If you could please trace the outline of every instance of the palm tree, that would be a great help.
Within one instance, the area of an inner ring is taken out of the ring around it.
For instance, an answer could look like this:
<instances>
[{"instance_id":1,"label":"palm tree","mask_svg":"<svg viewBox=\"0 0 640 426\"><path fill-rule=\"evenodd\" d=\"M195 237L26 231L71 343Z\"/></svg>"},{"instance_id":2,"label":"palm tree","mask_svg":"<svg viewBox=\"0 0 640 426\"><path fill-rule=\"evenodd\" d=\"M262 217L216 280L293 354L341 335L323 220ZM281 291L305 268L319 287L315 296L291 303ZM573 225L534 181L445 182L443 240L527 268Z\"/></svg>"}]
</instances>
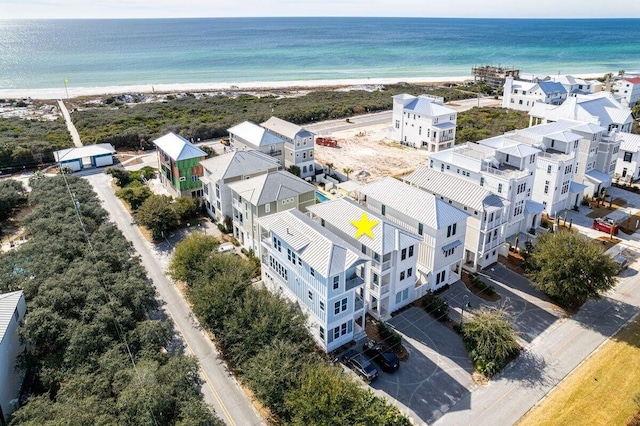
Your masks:
<instances>
[{"instance_id":1,"label":"palm tree","mask_svg":"<svg viewBox=\"0 0 640 426\"><path fill-rule=\"evenodd\" d=\"M343 174L344 172L348 180L349 180L349 176L354 170L352 168L346 167L348 168L343 168Z\"/></svg>"},{"instance_id":2,"label":"palm tree","mask_svg":"<svg viewBox=\"0 0 640 426\"><path fill-rule=\"evenodd\" d=\"M334 166L334 164L330 162L325 164L327 165L326 166L329 170L328 175L331 175L331 171Z\"/></svg>"}]
</instances>

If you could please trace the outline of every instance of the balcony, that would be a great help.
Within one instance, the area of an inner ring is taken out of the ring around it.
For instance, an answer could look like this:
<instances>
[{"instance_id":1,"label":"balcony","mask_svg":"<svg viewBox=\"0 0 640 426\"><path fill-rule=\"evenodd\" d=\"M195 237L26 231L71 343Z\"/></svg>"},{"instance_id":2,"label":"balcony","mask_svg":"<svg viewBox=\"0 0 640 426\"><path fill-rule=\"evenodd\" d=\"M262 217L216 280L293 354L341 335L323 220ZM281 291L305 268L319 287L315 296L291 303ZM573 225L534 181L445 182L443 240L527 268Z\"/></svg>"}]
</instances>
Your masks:
<instances>
[{"instance_id":1,"label":"balcony","mask_svg":"<svg viewBox=\"0 0 640 426\"><path fill-rule=\"evenodd\" d=\"M269 155L273 157L277 157L282 155L282 150L276 150L268 152L268 156Z\"/></svg>"},{"instance_id":2,"label":"balcony","mask_svg":"<svg viewBox=\"0 0 640 426\"><path fill-rule=\"evenodd\" d=\"M357 295L355 297L355 302L354 311L357 312L363 309L364 307L364 301L362 297Z\"/></svg>"},{"instance_id":3,"label":"balcony","mask_svg":"<svg viewBox=\"0 0 640 426\"><path fill-rule=\"evenodd\" d=\"M390 291L390 285L384 285L381 287L381 291L380 295L382 296L389 293Z\"/></svg>"},{"instance_id":4,"label":"balcony","mask_svg":"<svg viewBox=\"0 0 640 426\"><path fill-rule=\"evenodd\" d=\"M348 291L356 287L360 286L364 284L364 280L363 278L356 275L354 275L346 281L346 290Z\"/></svg>"},{"instance_id":5,"label":"balcony","mask_svg":"<svg viewBox=\"0 0 640 426\"><path fill-rule=\"evenodd\" d=\"M381 271L384 271L392 267L393 265L393 261L391 260L389 260L382 263Z\"/></svg>"}]
</instances>

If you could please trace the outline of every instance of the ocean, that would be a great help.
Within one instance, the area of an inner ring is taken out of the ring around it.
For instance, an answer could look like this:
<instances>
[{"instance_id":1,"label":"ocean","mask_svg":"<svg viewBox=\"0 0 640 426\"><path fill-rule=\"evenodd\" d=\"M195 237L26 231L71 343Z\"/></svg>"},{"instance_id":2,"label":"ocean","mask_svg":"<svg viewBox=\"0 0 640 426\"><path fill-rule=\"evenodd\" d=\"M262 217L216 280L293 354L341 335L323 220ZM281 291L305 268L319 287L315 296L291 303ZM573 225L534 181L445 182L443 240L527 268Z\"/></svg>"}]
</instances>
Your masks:
<instances>
[{"instance_id":1,"label":"ocean","mask_svg":"<svg viewBox=\"0 0 640 426\"><path fill-rule=\"evenodd\" d=\"M489 64L518 67L522 72L554 74L640 71L640 19L592 19L570 20L510 19L366 18L204 18L197 19L99 20L0 20L0 89L31 89L60 88L66 78L70 87L94 87L155 84L349 79L470 76L472 66Z\"/></svg>"}]
</instances>

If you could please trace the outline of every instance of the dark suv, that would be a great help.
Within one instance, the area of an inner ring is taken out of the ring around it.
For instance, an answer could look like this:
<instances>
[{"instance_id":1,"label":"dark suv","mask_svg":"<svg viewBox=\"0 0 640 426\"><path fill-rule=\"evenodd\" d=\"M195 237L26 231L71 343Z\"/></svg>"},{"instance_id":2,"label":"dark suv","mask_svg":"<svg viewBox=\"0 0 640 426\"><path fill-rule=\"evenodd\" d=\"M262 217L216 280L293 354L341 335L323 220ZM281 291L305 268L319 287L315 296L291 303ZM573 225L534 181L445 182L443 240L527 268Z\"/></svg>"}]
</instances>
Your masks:
<instances>
[{"instance_id":1,"label":"dark suv","mask_svg":"<svg viewBox=\"0 0 640 426\"><path fill-rule=\"evenodd\" d=\"M367 382L371 382L378 377L378 370L363 355L355 352L352 348L345 353L342 357L343 362L364 380Z\"/></svg>"},{"instance_id":2,"label":"dark suv","mask_svg":"<svg viewBox=\"0 0 640 426\"><path fill-rule=\"evenodd\" d=\"M399 359L390 349L374 340L369 340L363 344L363 351L370 357L386 372L393 372L399 368Z\"/></svg>"}]
</instances>

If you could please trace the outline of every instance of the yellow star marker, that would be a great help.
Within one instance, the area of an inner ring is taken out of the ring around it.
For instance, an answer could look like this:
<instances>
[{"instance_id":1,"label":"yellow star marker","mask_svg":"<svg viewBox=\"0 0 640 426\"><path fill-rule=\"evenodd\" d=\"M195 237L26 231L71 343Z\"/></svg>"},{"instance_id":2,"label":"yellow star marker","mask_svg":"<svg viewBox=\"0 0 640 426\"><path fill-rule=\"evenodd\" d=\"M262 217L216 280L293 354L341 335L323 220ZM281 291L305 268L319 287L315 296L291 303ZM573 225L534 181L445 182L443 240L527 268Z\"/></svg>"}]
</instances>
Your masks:
<instances>
[{"instance_id":1,"label":"yellow star marker","mask_svg":"<svg viewBox=\"0 0 640 426\"><path fill-rule=\"evenodd\" d=\"M360 221L351 221L351 224L356 227L356 233L355 238L358 239L363 235L368 235L372 239L374 238L372 228L376 226L380 222L375 220L369 220L365 212L363 211Z\"/></svg>"}]
</instances>

